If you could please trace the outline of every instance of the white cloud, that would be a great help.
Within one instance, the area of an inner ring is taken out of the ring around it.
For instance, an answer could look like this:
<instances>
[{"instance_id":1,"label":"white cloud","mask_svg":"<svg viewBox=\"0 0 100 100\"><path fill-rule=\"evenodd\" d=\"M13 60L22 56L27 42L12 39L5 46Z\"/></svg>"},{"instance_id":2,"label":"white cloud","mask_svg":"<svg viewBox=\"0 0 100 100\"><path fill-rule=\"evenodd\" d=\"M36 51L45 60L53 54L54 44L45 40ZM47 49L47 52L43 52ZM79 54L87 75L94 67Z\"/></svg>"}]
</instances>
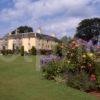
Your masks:
<instances>
[{"instance_id":1,"label":"white cloud","mask_svg":"<svg viewBox=\"0 0 100 100\"><path fill-rule=\"evenodd\" d=\"M72 17L71 18L67 18L55 20L52 20L52 22L49 22L43 26L43 29L47 31L47 32L51 32L52 34L52 32L56 33L54 32L60 33L61 37L63 34L64 33L69 36L73 35L75 33L70 33L69 32L70 31L74 29L74 31L81 19L79 18ZM67 33L66 32L68 32L68 33ZM49 34L50 34L51 33L49 33Z\"/></svg>"},{"instance_id":2,"label":"white cloud","mask_svg":"<svg viewBox=\"0 0 100 100\"><path fill-rule=\"evenodd\" d=\"M90 12L89 8L86 8L87 3L88 5L89 0L77 0L77 2L74 0L60 0L58 3L58 0L42 0L35 2L30 1L32 0L13 0L14 2L14 7L9 9L4 9L1 13L1 19L2 17L5 21L5 19L10 20L18 18L25 16L25 14L29 14L27 15L31 16L35 18L38 18L42 16L49 15L53 15L59 12L65 11L66 9L66 13L68 10L68 14L74 13L78 11L84 9L82 10L86 10L85 12L89 11L88 12L88 13Z\"/></svg>"},{"instance_id":3,"label":"white cloud","mask_svg":"<svg viewBox=\"0 0 100 100\"><path fill-rule=\"evenodd\" d=\"M56 32L62 33L68 31L75 30L75 29L77 25L80 21L82 18L89 17L96 15L100 15L98 13L96 14L95 11L95 6L94 6L97 2L99 5L100 1L100 0L76 0L78 1L74 0L36 0L34 3L33 0L13 0L14 5L13 6L12 8L6 8L1 11L0 12L0 21L10 22L10 27L15 28L15 27L19 25L26 24L34 26L39 26L40 23L39 22L40 18L45 16L46 17L55 16L59 13L63 12L63 18L59 17L61 16L57 16L58 18L49 19L49 21L47 21L46 18L44 22L43 20L42 26L46 31L50 30ZM88 4L91 3L90 5ZM12 28L8 28L10 29Z\"/></svg>"}]
</instances>

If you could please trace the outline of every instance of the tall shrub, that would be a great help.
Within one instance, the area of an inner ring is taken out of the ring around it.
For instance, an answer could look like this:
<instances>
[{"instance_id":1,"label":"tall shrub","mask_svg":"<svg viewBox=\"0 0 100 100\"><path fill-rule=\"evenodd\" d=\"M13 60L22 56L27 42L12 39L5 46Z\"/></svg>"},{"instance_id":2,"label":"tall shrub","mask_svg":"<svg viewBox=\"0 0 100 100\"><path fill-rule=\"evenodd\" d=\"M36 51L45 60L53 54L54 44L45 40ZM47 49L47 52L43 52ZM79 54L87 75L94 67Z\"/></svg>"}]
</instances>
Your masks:
<instances>
[{"instance_id":1,"label":"tall shrub","mask_svg":"<svg viewBox=\"0 0 100 100\"><path fill-rule=\"evenodd\" d=\"M31 55L36 55L36 49L33 45L30 51Z\"/></svg>"},{"instance_id":2,"label":"tall shrub","mask_svg":"<svg viewBox=\"0 0 100 100\"><path fill-rule=\"evenodd\" d=\"M4 45L3 48L1 52L3 55L6 55L6 49Z\"/></svg>"},{"instance_id":3,"label":"tall shrub","mask_svg":"<svg viewBox=\"0 0 100 100\"><path fill-rule=\"evenodd\" d=\"M24 46L21 46L20 52L21 56L24 56Z\"/></svg>"}]
</instances>

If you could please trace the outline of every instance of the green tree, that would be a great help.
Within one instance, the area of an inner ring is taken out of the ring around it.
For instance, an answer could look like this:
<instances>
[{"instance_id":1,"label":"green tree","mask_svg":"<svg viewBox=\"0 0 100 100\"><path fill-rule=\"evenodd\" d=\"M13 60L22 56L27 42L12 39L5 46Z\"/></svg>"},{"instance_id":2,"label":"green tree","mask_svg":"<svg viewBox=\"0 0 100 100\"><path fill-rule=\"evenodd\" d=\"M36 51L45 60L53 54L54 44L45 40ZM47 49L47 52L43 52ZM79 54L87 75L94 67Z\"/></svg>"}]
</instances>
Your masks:
<instances>
[{"instance_id":1,"label":"green tree","mask_svg":"<svg viewBox=\"0 0 100 100\"><path fill-rule=\"evenodd\" d=\"M12 50L14 54L15 52L15 45L13 43L13 50Z\"/></svg>"},{"instance_id":2,"label":"green tree","mask_svg":"<svg viewBox=\"0 0 100 100\"><path fill-rule=\"evenodd\" d=\"M31 55L36 55L36 49L33 45L30 51Z\"/></svg>"},{"instance_id":3,"label":"green tree","mask_svg":"<svg viewBox=\"0 0 100 100\"><path fill-rule=\"evenodd\" d=\"M3 55L6 55L6 49L4 45L2 50L3 51L1 51Z\"/></svg>"},{"instance_id":4,"label":"green tree","mask_svg":"<svg viewBox=\"0 0 100 100\"><path fill-rule=\"evenodd\" d=\"M21 46L20 52L21 56L24 56L24 46Z\"/></svg>"},{"instance_id":5,"label":"green tree","mask_svg":"<svg viewBox=\"0 0 100 100\"><path fill-rule=\"evenodd\" d=\"M61 57L63 54L62 53L62 49L61 44L57 44L59 45L56 45L54 52L56 55Z\"/></svg>"},{"instance_id":6,"label":"green tree","mask_svg":"<svg viewBox=\"0 0 100 100\"><path fill-rule=\"evenodd\" d=\"M33 32L33 31L32 27L26 26L21 26L17 28L18 33L22 33ZM10 33L14 34L16 33L16 30L15 30Z\"/></svg>"},{"instance_id":7,"label":"green tree","mask_svg":"<svg viewBox=\"0 0 100 100\"><path fill-rule=\"evenodd\" d=\"M92 39L94 44L96 43L98 39L97 39L100 33L100 18L92 18L90 19L85 19L80 22L77 28L76 35L75 36L84 40L88 41Z\"/></svg>"},{"instance_id":8,"label":"green tree","mask_svg":"<svg viewBox=\"0 0 100 100\"><path fill-rule=\"evenodd\" d=\"M70 42L71 38L71 37L64 36L61 38L61 42L65 44L68 44Z\"/></svg>"}]
</instances>

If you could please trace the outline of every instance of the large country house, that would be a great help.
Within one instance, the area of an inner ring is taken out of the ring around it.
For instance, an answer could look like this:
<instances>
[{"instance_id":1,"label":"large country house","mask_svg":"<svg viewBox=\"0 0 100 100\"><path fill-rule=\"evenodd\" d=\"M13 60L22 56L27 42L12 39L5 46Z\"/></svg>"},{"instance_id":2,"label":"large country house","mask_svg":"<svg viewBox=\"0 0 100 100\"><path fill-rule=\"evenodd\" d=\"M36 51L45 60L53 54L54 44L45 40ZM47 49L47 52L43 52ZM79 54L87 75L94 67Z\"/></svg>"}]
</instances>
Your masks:
<instances>
[{"instance_id":1,"label":"large country house","mask_svg":"<svg viewBox=\"0 0 100 100\"><path fill-rule=\"evenodd\" d=\"M6 36L4 37L6 38L0 39L0 49L1 51L4 47L5 48L9 50L17 49L21 47L21 46L25 46L24 47L25 52L29 52L29 51L32 47L33 46L38 50L48 50L48 51L52 50L54 46L58 44L59 40L59 38L58 40L55 36L51 36L35 32L31 32L27 33L20 33L12 34L10 33Z\"/></svg>"}]
</instances>

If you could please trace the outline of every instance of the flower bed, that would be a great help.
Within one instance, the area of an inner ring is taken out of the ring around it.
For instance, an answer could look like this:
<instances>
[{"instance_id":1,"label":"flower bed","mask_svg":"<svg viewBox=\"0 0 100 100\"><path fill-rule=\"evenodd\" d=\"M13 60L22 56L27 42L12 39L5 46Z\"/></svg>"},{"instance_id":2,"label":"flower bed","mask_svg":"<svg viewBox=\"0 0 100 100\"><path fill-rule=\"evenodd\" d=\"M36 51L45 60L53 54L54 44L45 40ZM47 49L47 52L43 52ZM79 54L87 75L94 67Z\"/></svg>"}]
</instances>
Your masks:
<instances>
[{"instance_id":1,"label":"flower bed","mask_svg":"<svg viewBox=\"0 0 100 100\"><path fill-rule=\"evenodd\" d=\"M41 64L41 66L42 66L50 62L51 61L57 60L56 61L61 59L62 58L57 56L51 55L47 55L49 56L42 56L40 60Z\"/></svg>"},{"instance_id":2,"label":"flower bed","mask_svg":"<svg viewBox=\"0 0 100 100\"><path fill-rule=\"evenodd\" d=\"M66 53L64 57L62 58L56 56L56 57L54 56L44 57L42 61L43 67L42 65L43 72L43 76L48 79L55 79L56 81L60 79L60 81L65 82L68 86L79 89L80 90L81 90L85 91L98 89L99 85L98 81L97 77L98 79L95 69L96 69L95 58L94 54L92 53L86 52L86 49L85 51L84 46L79 45L74 41L67 47L66 48Z\"/></svg>"}]
</instances>

